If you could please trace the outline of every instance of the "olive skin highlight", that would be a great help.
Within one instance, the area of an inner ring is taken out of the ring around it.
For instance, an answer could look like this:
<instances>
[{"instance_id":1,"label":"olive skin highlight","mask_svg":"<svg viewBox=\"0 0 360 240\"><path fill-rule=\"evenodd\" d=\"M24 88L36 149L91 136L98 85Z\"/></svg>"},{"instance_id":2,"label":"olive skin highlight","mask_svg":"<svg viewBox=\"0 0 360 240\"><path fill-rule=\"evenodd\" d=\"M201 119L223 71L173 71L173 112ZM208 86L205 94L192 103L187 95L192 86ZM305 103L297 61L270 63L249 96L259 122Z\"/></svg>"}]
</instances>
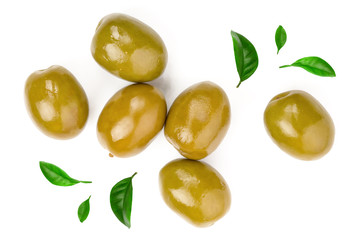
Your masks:
<instances>
[{"instance_id":1,"label":"olive skin highlight","mask_svg":"<svg viewBox=\"0 0 360 240\"><path fill-rule=\"evenodd\" d=\"M270 100L264 112L264 123L267 131L274 143L287 153L296 158L304 160L314 160L320 158L330 151L334 141L335 129L334 124L331 117L324 107L311 95L303 91L298 90L294 90L279 94Z\"/></svg>"},{"instance_id":2,"label":"olive skin highlight","mask_svg":"<svg viewBox=\"0 0 360 240\"><path fill-rule=\"evenodd\" d=\"M91 51L92 55L98 64L111 73L125 80L133 82L144 82L151 81L159 77L163 72L167 63L167 51L164 43L159 35L151 28L147 25L133 17L124 14L114 13L102 18L97 27L91 45Z\"/></svg>"},{"instance_id":3,"label":"olive skin highlight","mask_svg":"<svg viewBox=\"0 0 360 240\"><path fill-rule=\"evenodd\" d=\"M80 84L71 72L61 66L55 65L47 69L36 71L29 76L25 85L25 103L30 116L37 127L47 136L57 139L69 139L75 137L81 132L85 125L87 120L89 111L88 100L85 92Z\"/></svg>"},{"instance_id":4,"label":"olive skin highlight","mask_svg":"<svg viewBox=\"0 0 360 240\"><path fill-rule=\"evenodd\" d=\"M231 112L229 100L225 92L217 84L207 81L191 86L185 90L176 98L169 111L165 126L164 132L167 139L184 157L195 160L199 160L206 157L214 151L222 141L226 134L230 124L230 118Z\"/></svg>"},{"instance_id":5,"label":"olive skin highlight","mask_svg":"<svg viewBox=\"0 0 360 240\"><path fill-rule=\"evenodd\" d=\"M231 204L231 194L228 185L221 175L211 166L203 162L186 159L176 159L165 165L160 171L159 176L160 191L165 202L171 209L190 223L198 227L204 227L211 226L228 212Z\"/></svg>"},{"instance_id":6,"label":"olive skin highlight","mask_svg":"<svg viewBox=\"0 0 360 240\"><path fill-rule=\"evenodd\" d=\"M167 109L165 99L160 90L148 84L133 84L120 90L111 97L104 107L98 119L97 126L97 135L99 140L103 147L109 150L112 155L119 157L129 157L137 154L144 150L151 141L163 127L165 121Z\"/></svg>"}]
</instances>

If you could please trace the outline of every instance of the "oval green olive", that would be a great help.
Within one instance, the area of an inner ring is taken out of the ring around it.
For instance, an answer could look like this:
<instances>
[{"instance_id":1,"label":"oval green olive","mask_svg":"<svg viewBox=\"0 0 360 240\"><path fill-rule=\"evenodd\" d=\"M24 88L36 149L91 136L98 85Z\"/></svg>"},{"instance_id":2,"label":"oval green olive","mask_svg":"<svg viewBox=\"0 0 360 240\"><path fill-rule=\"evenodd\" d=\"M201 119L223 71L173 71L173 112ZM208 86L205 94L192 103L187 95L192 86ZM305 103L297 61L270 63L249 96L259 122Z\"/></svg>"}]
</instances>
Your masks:
<instances>
[{"instance_id":1,"label":"oval green olive","mask_svg":"<svg viewBox=\"0 0 360 240\"><path fill-rule=\"evenodd\" d=\"M226 134L230 123L230 105L226 93L217 85L211 82L207 81L193 85L184 91L176 98L169 111L165 126L165 135L167 139L184 157L195 160L202 159L214 151L218 146Z\"/></svg>"},{"instance_id":2,"label":"oval green olive","mask_svg":"<svg viewBox=\"0 0 360 240\"><path fill-rule=\"evenodd\" d=\"M25 102L29 113L34 122L41 131L48 136L59 139L68 139L74 137L79 134L85 125L88 117L89 110L87 97L82 87L73 75L68 70L61 66L52 66L47 69L36 71L29 76L25 85Z\"/></svg>"},{"instance_id":3,"label":"oval green olive","mask_svg":"<svg viewBox=\"0 0 360 240\"><path fill-rule=\"evenodd\" d=\"M303 91L294 90L279 94L270 101L264 112L264 121L266 129L272 139L282 150L299 159L308 160L318 159L327 153L331 148L333 144L335 131L333 122L330 116L324 107L311 95Z\"/></svg>"},{"instance_id":4,"label":"oval green olive","mask_svg":"<svg viewBox=\"0 0 360 240\"><path fill-rule=\"evenodd\" d=\"M212 225L226 214L230 207L231 201L231 195L227 184L221 175L213 168L209 165L205 163L197 161L185 159L177 159L169 163L162 168L159 174L160 191L165 202L170 208L188 221L196 226L203 227Z\"/></svg>"},{"instance_id":5,"label":"oval green olive","mask_svg":"<svg viewBox=\"0 0 360 240\"><path fill-rule=\"evenodd\" d=\"M163 94L156 88L150 85L144 84L133 84L120 90L107 102L100 115L97 124L97 133L100 143L114 155L118 157L130 157L144 150L146 147L162 128L164 124L167 109L165 100Z\"/></svg>"},{"instance_id":6,"label":"oval green olive","mask_svg":"<svg viewBox=\"0 0 360 240\"><path fill-rule=\"evenodd\" d=\"M167 62L167 50L160 36L151 28L142 22L132 17L122 14L115 13L106 16L100 21L96 29L96 32L93 38L91 46L91 52L95 60L105 69L111 73L123 79L134 82L145 82L153 80L159 77L164 70Z\"/></svg>"}]
</instances>

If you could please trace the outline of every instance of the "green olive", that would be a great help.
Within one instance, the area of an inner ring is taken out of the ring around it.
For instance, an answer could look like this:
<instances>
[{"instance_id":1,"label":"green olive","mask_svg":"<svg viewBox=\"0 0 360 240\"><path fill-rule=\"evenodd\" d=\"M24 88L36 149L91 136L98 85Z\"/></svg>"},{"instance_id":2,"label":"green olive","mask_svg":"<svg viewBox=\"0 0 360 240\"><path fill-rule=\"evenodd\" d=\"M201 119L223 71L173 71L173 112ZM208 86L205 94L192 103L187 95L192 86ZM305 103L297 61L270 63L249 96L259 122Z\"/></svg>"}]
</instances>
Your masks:
<instances>
[{"instance_id":1,"label":"green olive","mask_svg":"<svg viewBox=\"0 0 360 240\"><path fill-rule=\"evenodd\" d=\"M29 113L34 122L41 131L48 136L59 139L67 139L72 138L78 135L84 127L88 117L89 110L87 97L83 89L77 80L68 70L61 66L52 66L47 69L36 71L29 76L25 85L25 102Z\"/></svg>"},{"instance_id":2,"label":"green olive","mask_svg":"<svg viewBox=\"0 0 360 240\"><path fill-rule=\"evenodd\" d=\"M225 135L229 127L230 121L230 105L226 93L217 85L211 82L207 81L193 85L184 91L176 98L169 111L165 126L165 135L168 141L185 157L190 159L197 160L204 158L215 150L221 142Z\"/></svg>"},{"instance_id":3,"label":"green olive","mask_svg":"<svg viewBox=\"0 0 360 240\"><path fill-rule=\"evenodd\" d=\"M299 159L308 160L318 159L328 153L333 144L335 131L334 125L330 116L324 107L311 95L303 91L295 90L282 93L272 98L265 110L264 117L265 128L274 142L285 152Z\"/></svg>"},{"instance_id":4,"label":"green olive","mask_svg":"<svg viewBox=\"0 0 360 240\"><path fill-rule=\"evenodd\" d=\"M129 81L136 82L145 82L153 80L159 77L164 70L167 62L167 50L160 36L151 28L142 22L132 17L122 14L115 13L106 16L99 22L91 45L91 52L95 60L105 69L116 76Z\"/></svg>"},{"instance_id":5,"label":"green olive","mask_svg":"<svg viewBox=\"0 0 360 240\"><path fill-rule=\"evenodd\" d=\"M129 157L137 154L146 148L146 147L162 128L165 121L167 108L163 94L156 88L150 85L144 84L133 84L120 90L107 102L100 115L97 124L97 133L100 143L114 155L118 157Z\"/></svg>"},{"instance_id":6,"label":"green olive","mask_svg":"<svg viewBox=\"0 0 360 240\"><path fill-rule=\"evenodd\" d=\"M230 208L231 200L231 195L227 184L221 175L213 168L209 165L205 163L197 161L185 159L178 159L170 162L162 168L159 175L160 191L165 202L171 209L196 226L203 227L210 226L225 215Z\"/></svg>"}]
</instances>

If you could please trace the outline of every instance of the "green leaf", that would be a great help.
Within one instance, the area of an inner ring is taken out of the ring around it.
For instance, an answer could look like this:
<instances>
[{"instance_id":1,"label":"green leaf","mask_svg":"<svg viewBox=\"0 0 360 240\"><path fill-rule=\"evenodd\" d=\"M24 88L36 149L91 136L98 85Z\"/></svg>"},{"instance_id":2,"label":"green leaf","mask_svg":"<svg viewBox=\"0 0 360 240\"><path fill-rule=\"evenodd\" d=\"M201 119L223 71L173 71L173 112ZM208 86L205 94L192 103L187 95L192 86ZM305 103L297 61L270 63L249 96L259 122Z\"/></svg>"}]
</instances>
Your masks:
<instances>
[{"instance_id":1,"label":"green leaf","mask_svg":"<svg viewBox=\"0 0 360 240\"><path fill-rule=\"evenodd\" d=\"M79 220L81 223L85 221L87 218L89 214L90 210L90 202L89 202L90 200L91 194L88 199L81 203L78 209L78 216Z\"/></svg>"},{"instance_id":2,"label":"green leaf","mask_svg":"<svg viewBox=\"0 0 360 240\"><path fill-rule=\"evenodd\" d=\"M318 57L305 57L298 60L292 64L290 65L284 65L279 67L279 68L292 67L290 66L296 67L300 67L311 73L319 76L328 77L335 77L336 75L334 69L324 60Z\"/></svg>"},{"instance_id":3,"label":"green leaf","mask_svg":"<svg viewBox=\"0 0 360 240\"><path fill-rule=\"evenodd\" d=\"M132 196L133 190L132 185L132 181L133 177L138 173L135 172L131 177L123 179L113 186L113 187L110 194L110 203L112 211L119 220L121 222L126 226L129 228L131 227L130 220L131 216L132 202Z\"/></svg>"},{"instance_id":4,"label":"green leaf","mask_svg":"<svg viewBox=\"0 0 360 240\"><path fill-rule=\"evenodd\" d=\"M255 48L251 42L243 36L233 31L231 31L231 36L232 36L234 52L237 69L240 79L239 84L236 86L239 87L241 83L249 78L256 70L258 66L258 56Z\"/></svg>"},{"instance_id":5,"label":"green leaf","mask_svg":"<svg viewBox=\"0 0 360 240\"><path fill-rule=\"evenodd\" d=\"M280 50L285 44L287 39L287 35L285 30L280 24L276 31L275 36L275 40L277 47L278 51L277 49L277 54L278 54Z\"/></svg>"},{"instance_id":6,"label":"green leaf","mask_svg":"<svg viewBox=\"0 0 360 240\"><path fill-rule=\"evenodd\" d=\"M65 172L60 168L53 164L41 161L39 162L40 168L41 170L46 179L51 183L58 186L70 186L74 185L78 183L93 183L90 181L80 181L72 178Z\"/></svg>"}]
</instances>

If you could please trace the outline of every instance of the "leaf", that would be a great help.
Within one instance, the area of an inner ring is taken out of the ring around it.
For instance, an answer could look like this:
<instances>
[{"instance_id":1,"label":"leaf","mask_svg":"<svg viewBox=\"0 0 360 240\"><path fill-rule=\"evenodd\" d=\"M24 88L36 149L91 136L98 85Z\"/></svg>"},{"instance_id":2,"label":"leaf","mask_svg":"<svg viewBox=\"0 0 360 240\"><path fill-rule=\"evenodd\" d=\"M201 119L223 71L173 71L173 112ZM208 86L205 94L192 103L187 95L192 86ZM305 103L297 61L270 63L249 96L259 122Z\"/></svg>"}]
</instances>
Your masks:
<instances>
[{"instance_id":1,"label":"leaf","mask_svg":"<svg viewBox=\"0 0 360 240\"><path fill-rule=\"evenodd\" d=\"M284 65L279 67L279 68L292 67L290 66L296 67L300 67L311 73L319 76L328 77L335 77L336 75L334 69L324 60L318 57L311 56L313 57L305 57L298 60L292 64L290 65Z\"/></svg>"},{"instance_id":2,"label":"leaf","mask_svg":"<svg viewBox=\"0 0 360 240\"><path fill-rule=\"evenodd\" d=\"M234 52L237 69L240 79L239 84L236 86L239 87L241 83L249 78L256 70L258 66L258 56L255 48L251 42L243 36L233 31L231 31L231 36L232 36Z\"/></svg>"},{"instance_id":3,"label":"leaf","mask_svg":"<svg viewBox=\"0 0 360 240\"><path fill-rule=\"evenodd\" d=\"M89 214L90 210L90 202L89 202L90 200L91 194L88 199L81 203L78 209L78 216L79 220L81 223L85 221L87 218Z\"/></svg>"},{"instance_id":4,"label":"leaf","mask_svg":"<svg viewBox=\"0 0 360 240\"><path fill-rule=\"evenodd\" d=\"M43 174L48 181L53 184L59 186L70 186L74 185L78 183L93 183L90 181L80 181L72 178L65 172L60 168L53 164L41 161L38 163L40 164L40 168Z\"/></svg>"},{"instance_id":5,"label":"leaf","mask_svg":"<svg viewBox=\"0 0 360 240\"><path fill-rule=\"evenodd\" d=\"M110 194L110 203L112 211L119 220L121 222L126 226L129 228L131 227L130 220L131 216L132 202L132 196L133 190L132 185L132 181L133 177L138 173L135 172L131 177L123 179L113 186L113 187Z\"/></svg>"},{"instance_id":6,"label":"leaf","mask_svg":"<svg viewBox=\"0 0 360 240\"><path fill-rule=\"evenodd\" d=\"M285 30L280 24L276 31L275 36L275 40L277 47L278 51L277 49L277 54L278 54L280 50L285 44L287 39L287 35Z\"/></svg>"}]
</instances>

